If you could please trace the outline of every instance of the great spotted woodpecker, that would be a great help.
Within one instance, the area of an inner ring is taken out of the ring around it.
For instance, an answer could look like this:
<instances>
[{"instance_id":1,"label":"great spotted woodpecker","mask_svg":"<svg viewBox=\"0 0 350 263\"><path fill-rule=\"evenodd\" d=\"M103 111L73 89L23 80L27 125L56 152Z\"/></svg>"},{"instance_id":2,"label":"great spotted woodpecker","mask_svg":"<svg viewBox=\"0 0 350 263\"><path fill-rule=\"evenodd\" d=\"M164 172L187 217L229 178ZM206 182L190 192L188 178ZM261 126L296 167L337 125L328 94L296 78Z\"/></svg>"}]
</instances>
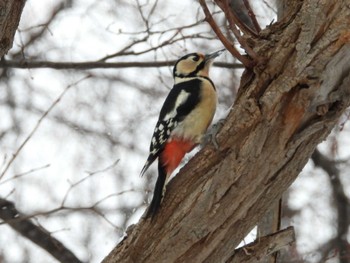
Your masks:
<instances>
[{"instance_id":1,"label":"great spotted woodpecker","mask_svg":"<svg viewBox=\"0 0 350 263\"><path fill-rule=\"evenodd\" d=\"M153 216L157 213L161 203L165 183L171 174L178 166L186 153L190 152L195 146L201 143L203 137L215 114L217 102L217 96L214 84L209 77L209 69L214 59L221 54L224 50L219 51L206 55L199 53L192 53L184 56L177 61L173 69L174 85L167 97L161 109L158 121L155 127L150 146L150 152L147 160L141 172L141 177L153 162L158 158L158 178L156 182L153 198L147 212L146 217Z\"/></svg>"}]
</instances>

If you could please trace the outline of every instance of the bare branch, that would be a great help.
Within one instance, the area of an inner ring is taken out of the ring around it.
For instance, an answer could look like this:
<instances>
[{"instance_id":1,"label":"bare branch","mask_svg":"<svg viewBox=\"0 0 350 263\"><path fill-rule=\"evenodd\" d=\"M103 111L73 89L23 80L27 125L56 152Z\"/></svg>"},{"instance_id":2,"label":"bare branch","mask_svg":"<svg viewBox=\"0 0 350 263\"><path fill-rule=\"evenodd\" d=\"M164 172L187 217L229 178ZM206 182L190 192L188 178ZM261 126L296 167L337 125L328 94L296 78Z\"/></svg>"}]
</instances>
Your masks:
<instances>
[{"instance_id":1,"label":"bare branch","mask_svg":"<svg viewBox=\"0 0 350 263\"><path fill-rule=\"evenodd\" d=\"M63 198L61 203L61 207L65 207L65 203L71 191L76 187L85 181L91 178L92 176L99 175L99 174L109 170L109 169L113 168L119 163L119 159L117 159L117 160L113 162L114 163L105 168L92 172L86 172L89 174L76 182L70 185Z\"/></svg>"},{"instance_id":2,"label":"bare branch","mask_svg":"<svg viewBox=\"0 0 350 263\"><path fill-rule=\"evenodd\" d=\"M230 0L230 1L227 5L232 13L233 13L233 17L232 18L234 19L235 23L242 31L242 32L251 36L257 37L258 36L257 32L254 31L255 26L254 25L246 7L242 0ZM221 2L216 4L221 4Z\"/></svg>"},{"instance_id":3,"label":"bare branch","mask_svg":"<svg viewBox=\"0 0 350 263\"><path fill-rule=\"evenodd\" d=\"M250 68L253 66L252 61L251 61L246 57L240 54L238 51L230 41L225 37L213 18L206 4L205 0L199 0L200 4L204 12L206 18L205 19L210 25L217 36L229 52L242 63L245 67Z\"/></svg>"},{"instance_id":4,"label":"bare branch","mask_svg":"<svg viewBox=\"0 0 350 263\"><path fill-rule=\"evenodd\" d=\"M25 69L32 68L41 68L64 69L72 69L81 70L103 68L129 68L136 67L141 68L164 67L173 66L176 61L174 60L153 62L109 62L109 63L101 61L77 62L64 62L42 61L20 60L21 61L6 60L2 60L0 63L0 68L20 68ZM233 63L215 62L213 66L224 68L229 68L234 69L239 68L243 68L243 65L238 63Z\"/></svg>"},{"instance_id":5,"label":"bare branch","mask_svg":"<svg viewBox=\"0 0 350 263\"><path fill-rule=\"evenodd\" d=\"M4 169L0 175L0 181L6 173L13 162L19 154L23 148L32 137L39 127L41 123L45 118L51 111L59 102L70 88L76 85L82 81L90 77L89 75L68 86L64 90L51 105L38 121L34 128L22 143L16 151L8 162Z\"/></svg>"},{"instance_id":6,"label":"bare branch","mask_svg":"<svg viewBox=\"0 0 350 263\"><path fill-rule=\"evenodd\" d=\"M37 32L30 34L26 42L24 44L22 40L21 50L13 55L13 57L18 57L22 54L24 58L24 50L28 47L32 45L37 41L41 39L41 38L47 30L48 31L50 32L49 27L55 20L60 12L67 8L67 6L64 2L60 2L57 6L53 8L52 12L47 22L41 24L36 26L23 29L18 29L19 34L21 37L21 33L24 32L28 31L34 28L39 28L41 29Z\"/></svg>"},{"instance_id":7,"label":"bare branch","mask_svg":"<svg viewBox=\"0 0 350 263\"><path fill-rule=\"evenodd\" d=\"M244 262L245 263L250 263L259 262L263 259L276 252L286 247L294 244L295 240L295 235L293 227L289 227L283 230L282 230L270 235L262 237L253 242L242 247L236 250L234 254L227 262L238 263Z\"/></svg>"},{"instance_id":8,"label":"bare branch","mask_svg":"<svg viewBox=\"0 0 350 263\"><path fill-rule=\"evenodd\" d=\"M271 208L264 216L260 221L258 225L257 233L257 237L260 238L275 233L280 230L281 221L282 207L282 199L279 200L279 201L274 204L271 205ZM277 253L274 253L260 261L260 263L276 263L277 261Z\"/></svg>"},{"instance_id":9,"label":"bare branch","mask_svg":"<svg viewBox=\"0 0 350 263\"><path fill-rule=\"evenodd\" d=\"M206 37L199 33L198 34L182 35L181 35L181 31L177 31L168 39L162 42L155 46L150 46L152 47L139 51L127 51L129 52L123 51L127 48L124 48L120 51L111 55L106 56L100 59L99 61L104 61L108 59L120 56L127 56L134 55L132 56L140 55L148 53L152 51L155 51L163 47L168 46L177 42L187 40L185 39L190 39L192 40L196 38L203 39L208 39L212 40L212 38L210 37ZM179 35L182 37L175 38ZM129 45L133 46L133 43ZM139 42L142 43L141 39ZM129 48L126 49L130 49L130 46Z\"/></svg>"},{"instance_id":10,"label":"bare branch","mask_svg":"<svg viewBox=\"0 0 350 263\"><path fill-rule=\"evenodd\" d=\"M141 43L147 40L148 36L145 37L137 40L132 41L130 44L129 44L124 47L120 50L110 55L105 56L102 58L97 61L105 61L109 59L128 54L126 51L135 45L139 43Z\"/></svg>"},{"instance_id":11,"label":"bare branch","mask_svg":"<svg viewBox=\"0 0 350 263\"><path fill-rule=\"evenodd\" d=\"M244 4L248 11L248 14L252 21L254 26L258 33L261 31L261 28L251 7L249 1L250 0L243 0Z\"/></svg>"},{"instance_id":12,"label":"bare branch","mask_svg":"<svg viewBox=\"0 0 350 263\"><path fill-rule=\"evenodd\" d=\"M59 261L62 262L67 262L78 263L82 262L66 247L58 240L52 236L50 232L40 226L38 226L33 223L28 219L19 221L11 221L20 216L20 212L16 209L15 204L5 199L0 198L0 218L6 222L10 226L19 233L23 236L27 238L34 243L42 248L49 253Z\"/></svg>"},{"instance_id":13,"label":"bare branch","mask_svg":"<svg viewBox=\"0 0 350 263\"><path fill-rule=\"evenodd\" d=\"M320 251L323 253L324 257L328 255L331 250L335 249L339 255L339 263L345 263L349 261L350 251L348 243L346 237L348 232L348 228L350 221L350 216L348 212L349 201L346 195L340 179L340 172L337 166L337 162L330 159L324 155L318 150L316 149L312 156L312 159L315 165L321 168L328 174L332 188L337 216L337 236L331 241L332 246L328 246L328 251Z\"/></svg>"},{"instance_id":14,"label":"bare branch","mask_svg":"<svg viewBox=\"0 0 350 263\"><path fill-rule=\"evenodd\" d=\"M117 193L110 194L95 202L91 205L85 206L68 206L63 204L65 200L61 202L62 204L52 209L44 211L38 211L28 215L17 216L13 218L9 219L4 222L0 222L0 225L17 223L19 222L28 220L36 217L43 216L47 216L52 215L58 213L63 213L64 211L75 212L82 211L86 211L97 214L99 216L103 219L111 226L115 229L122 231L122 229L116 225L111 221L110 221L104 213L104 209L100 208L99 205L109 199L115 197L128 193L138 191L144 191L139 189L129 189L127 190L121 191ZM109 211L115 214L117 209L114 209Z\"/></svg>"},{"instance_id":15,"label":"bare branch","mask_svg":"<svg viewBox=\"0 0 350 263\"><path fill-rule=\"evenodd\" d=\"M237 40L241 45L248 55L252 58L254 62L253 64L257 63L261 60L254 50L250 47L246 40L242 37L240 32L237 27L245 27L243 22L241 23L239 18L233 13L229 5L227 0L217 0L216 2L218 5L223 11L224 12L228 22L230 26L230 28Z\"/></svg>"},{"instance_id":16,"label":"bare branch","mask_svg":"<svg viewBox=\"0 0 350 263\"><path fill-rule=\"evenodd\" d=\"M17 174L13 176L12 177L2 181L0 181L0 185L4 184L8 182L19 178L34 172L50 167L50 164L46 164L46 165L40 167L29 169L31 170L21 173Z\"/></svg>"},{"instance_id":17,"label":"bare branch","mask_svg":"<svg viewBox=\"0 0 350 263\"><path fill-rule=\"evenodd\" d=\"M189 35L185 36L182 32L183 31L190 28L192 29L196 26L200 25L203 21L198 21L184 26L170 28L166 30L151 30L151 29L132 32L118 31L117 35L118 34L127 35L131 38L137 37L144 35L146 35L141 38L135 39L130 43L124 47L120 50L112 54L106 56L98 60L101 61L105 61L112 58L123 56L143 54L152 51L156 50L162 46L165 46L168 42L168 44L172 44L182 40L189 39L199 38L200 39L214 39L209 36L206 36L201 33L193 34L193 32ZM157 34L159 35L163 35L167 33L172 33L170 32L174 32L171 37L161 43L157 46L144 50L137 52L132 51L128 51L134 46L140 43L145 42L152 36ZM180 35L183 36L174 40L174 36ZM163 20L160 21L159 23Z\"/></svg>"}]
</instances>

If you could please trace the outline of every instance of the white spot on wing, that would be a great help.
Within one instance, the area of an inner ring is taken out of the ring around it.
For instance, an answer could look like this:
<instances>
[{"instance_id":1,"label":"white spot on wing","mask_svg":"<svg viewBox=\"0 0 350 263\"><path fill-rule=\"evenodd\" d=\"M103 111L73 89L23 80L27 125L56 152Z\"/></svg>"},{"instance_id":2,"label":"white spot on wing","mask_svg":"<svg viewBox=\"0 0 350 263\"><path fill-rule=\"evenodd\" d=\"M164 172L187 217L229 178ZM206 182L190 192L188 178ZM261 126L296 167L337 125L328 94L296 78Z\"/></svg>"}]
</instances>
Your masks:
<instances>
[{"instance_id":1,"label":"white spot on wing","mask_svg":"<svg viewBox=\"0 0 350 263\"><path fill-rule=\"evenodd\" d=\"M182 90L179 94L176 100L174 108L170 112L165 115L164 119L165 121L171 119L175 117L177 113L177 109L178 107L186 102L190 94L191 93L185 92L187 91Z\"/></svg>"},{"instance_id":2,"label":"white spot on wing","mask_svg":"<svg viewBox=\"0 0 350 263\"><path fill-rule=\"evenodd\" d=\"M190 94L191 93L185 92L187 91L182 90L179 94L176 100L175 107L176 110L178 107L186 102Z\"/></svg>"},{"instance_id":3,"label":"white spot on wing","mask_svg":"<svg viewBox=\"0 0 350 263\"><path fill-rule=\"evenodd\" d=\"M175 117L176 113L176 110L173 109L173 110L165 115L164 120L167 120Z\"/></svg>"},{"instance_id":4,"label":"white spot on wing","mask_svg":"<svg viewBox=\"0 0 350 263\"><path fill-rule=\"evenodd\" d=\"M174 109L165 115L164 120L166 121L175 117L177 113L177 108L186 102L188 98L190 95L191 94L187 92L183 90L182 90L177 97L175 103L175 105Z\"/></svg>"}]
</instances>

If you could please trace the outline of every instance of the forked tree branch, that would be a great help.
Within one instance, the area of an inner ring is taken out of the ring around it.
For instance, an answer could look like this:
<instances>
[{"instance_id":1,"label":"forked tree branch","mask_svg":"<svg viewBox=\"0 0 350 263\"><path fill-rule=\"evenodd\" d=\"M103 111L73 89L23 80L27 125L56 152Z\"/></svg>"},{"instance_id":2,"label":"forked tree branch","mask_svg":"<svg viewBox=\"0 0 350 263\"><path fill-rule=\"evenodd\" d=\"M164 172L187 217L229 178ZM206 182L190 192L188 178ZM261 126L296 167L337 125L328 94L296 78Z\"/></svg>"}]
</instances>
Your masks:
<instances>
[{"instance_id":1,"label":"forked tree branch","mask_svg":"<svg viewBox=\"0 0 350 263\"><path fill-rule=\"evenodd\" d=\"M229 5L228 0L215 0L218 5L223 11L229 24L231 30L234 35L243 48L252 60L252 64L255 65L261 61L261 59L256 53L249 45L246 39L242 36L240 31L239 28L245 28L244 23L242 23L232 10ZM251 35L253 35L252 32Z\"/></svg>"},{"instance_id":2,"label":"forked tree branch","mask_svg":"<svg viewBox=\"0 0 350 263\"><path fill-rule=\"evenodd\" d=\"M212 16L206 4L205 0L201 0L199 1L205 15L205 19L210 25L213 30L219 39L228 51L236 58L247 68L251 68L253 65L252 61L250 60L246 57L240 54L240 52L235 48L234 44L229 41L224 35L215 21Z\"/></svg>"}]
</instances>

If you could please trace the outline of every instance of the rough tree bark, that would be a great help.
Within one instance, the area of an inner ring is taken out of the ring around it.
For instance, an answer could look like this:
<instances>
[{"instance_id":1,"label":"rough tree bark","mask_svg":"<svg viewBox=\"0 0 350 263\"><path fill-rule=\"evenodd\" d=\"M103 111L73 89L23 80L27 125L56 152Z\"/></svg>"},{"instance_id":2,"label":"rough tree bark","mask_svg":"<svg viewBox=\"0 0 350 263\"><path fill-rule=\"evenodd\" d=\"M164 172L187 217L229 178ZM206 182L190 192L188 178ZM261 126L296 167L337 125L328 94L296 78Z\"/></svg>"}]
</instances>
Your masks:
<instances>
[{"instance_id":1,"label":"rough tree bark","mask_svg":"<svg viewBox=\"0 0 350 263\"><path fill-rule=\"evenodd\" d=\"M139 223L128 230L126 238L105 258L104 262L225 262L229 261L239 243L290 185L295 179L310 157L318 143L325 139L337 122L342 113L350 104L350 0L328 1L304 0L293 0L288 2L288 9L284 11L283 19L262 31L259 39L250 39L255 51L264 59L264 64L256 65L254 72L246 70L243 74L237 99L218 136L220 151L216 151L212 146L207 146L194 157L169 184L160 212L153 221L141 219Z\"/></svg>"},{"instance_id":2,"label":"rough tree bark","mask_svg":"<svg viewBox=\"0 0 350 263\"><path fill-rule=\"evenodd\" d=\"M0 58L2 58L12 46L15 33L19 23L23 8L25 4L25 0L0 0Z\"/></svg>"}]
</instances>

